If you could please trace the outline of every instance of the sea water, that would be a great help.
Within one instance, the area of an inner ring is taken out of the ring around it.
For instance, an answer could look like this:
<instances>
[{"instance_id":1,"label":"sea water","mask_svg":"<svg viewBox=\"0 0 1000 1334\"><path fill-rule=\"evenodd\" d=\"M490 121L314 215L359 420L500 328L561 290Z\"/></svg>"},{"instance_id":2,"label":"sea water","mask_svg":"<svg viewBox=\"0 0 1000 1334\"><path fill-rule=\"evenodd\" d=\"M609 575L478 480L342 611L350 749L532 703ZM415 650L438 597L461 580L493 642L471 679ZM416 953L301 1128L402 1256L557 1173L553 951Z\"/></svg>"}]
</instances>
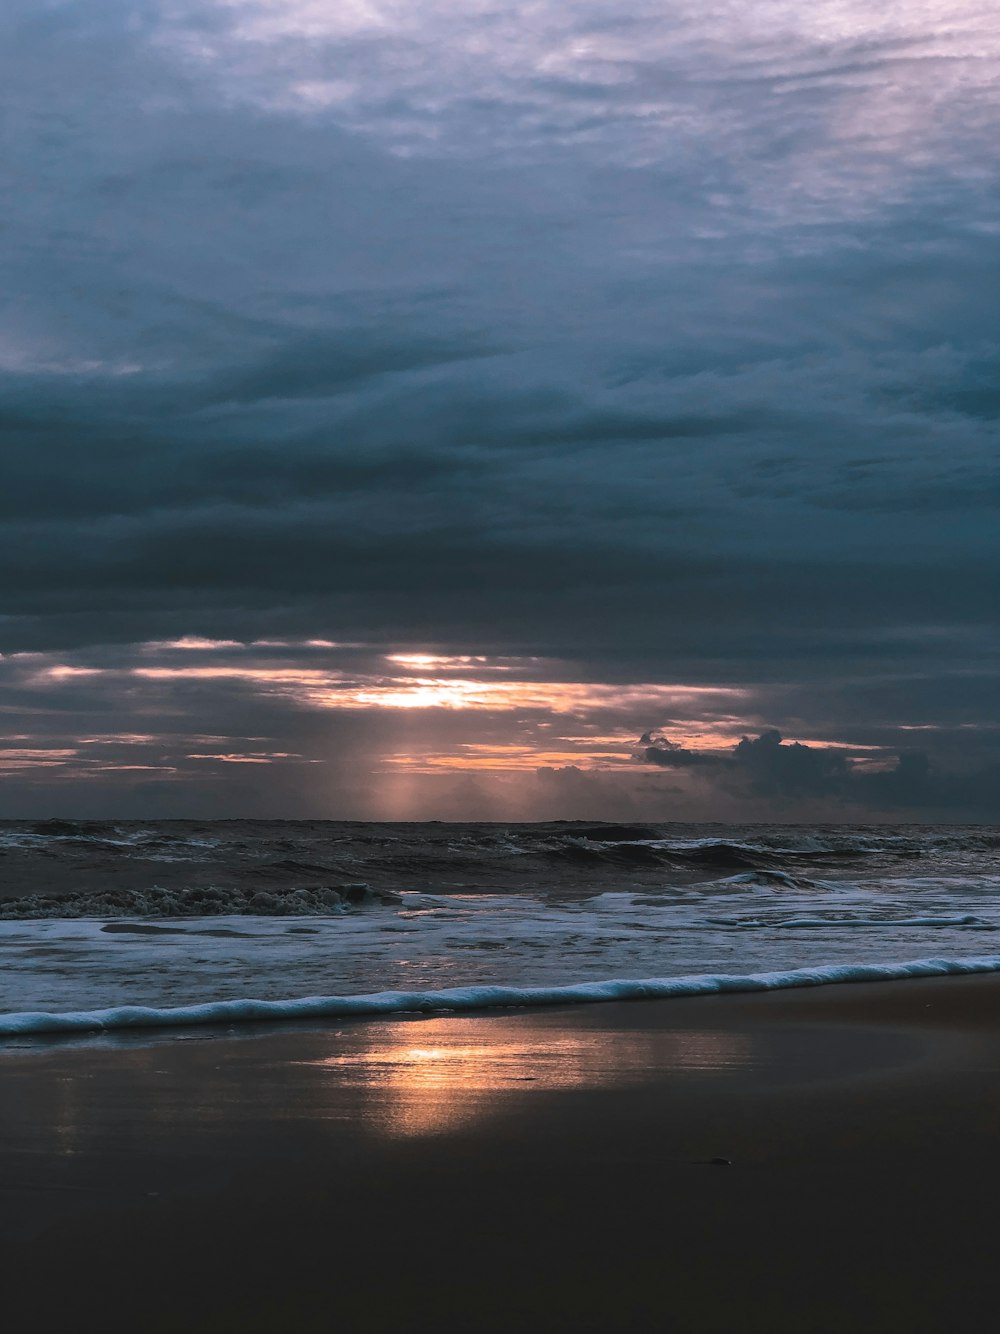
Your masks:
<instances>
[{"instance_id":1,"label":"sea water","mask_svg":"<svg viewBox=\"0 0 1000 1334\"><path fill-rule=\"evenodd\" d=\"M680 995L1000 969L1000 830L988 827L703 826L554 823L541 825L349 824L331 822L97 823L93 822L0 823L0 1034L537 1004Z\"/></svg>"}]
</instances>

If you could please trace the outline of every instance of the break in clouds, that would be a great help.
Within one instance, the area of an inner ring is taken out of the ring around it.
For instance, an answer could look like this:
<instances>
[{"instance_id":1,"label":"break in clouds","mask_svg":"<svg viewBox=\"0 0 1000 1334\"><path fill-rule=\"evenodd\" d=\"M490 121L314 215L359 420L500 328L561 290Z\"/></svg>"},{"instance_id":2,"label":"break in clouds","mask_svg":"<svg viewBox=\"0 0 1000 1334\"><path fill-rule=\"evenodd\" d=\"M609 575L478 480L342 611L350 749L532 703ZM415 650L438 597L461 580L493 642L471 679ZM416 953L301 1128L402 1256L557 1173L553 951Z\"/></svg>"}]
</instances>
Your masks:
<instances>
[{"instance_id":1,"label":"break in clouds","mask_svg":"<svg viewBox=\"0 0 1000 1334\"><path fill-rule=\"evenodd\" d=\"M953 0L928 5L661 3L319 3L315 0L9 0L0 16L0 71L5 91L0 301L0 815L321 815L384 818L989 818L997 813L997 452L1000 352L995 330L1000 42L990 7Z\"/></svg>"}]
</instances>

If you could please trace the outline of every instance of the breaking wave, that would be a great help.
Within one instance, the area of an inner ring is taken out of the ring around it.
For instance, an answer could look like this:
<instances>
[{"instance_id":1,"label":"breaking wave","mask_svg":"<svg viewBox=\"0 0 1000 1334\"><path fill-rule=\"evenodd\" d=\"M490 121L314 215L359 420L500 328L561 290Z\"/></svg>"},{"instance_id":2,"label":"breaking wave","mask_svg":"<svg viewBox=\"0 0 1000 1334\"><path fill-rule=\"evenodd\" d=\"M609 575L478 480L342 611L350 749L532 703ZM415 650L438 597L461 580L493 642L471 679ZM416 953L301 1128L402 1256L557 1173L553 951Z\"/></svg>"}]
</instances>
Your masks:
<instances>
[{"instance_id":1,"label":"breaking wave","mask_svg":"<svg viewBox=\"0 0 1000 1334\"><path fill-rule=\"evenodd\" d=\"M541 987L472 986L426 991L394 991L354 996L319 996L282 1000L231 1000L164 1008L129 1005L106 1009L60 1013L25 1012L0 1015L0 1036L102 1032L111 1030L165 1028L198 1025L290 1021L437 1012L471 1012L496 1008L549 1006L675 998L811 987L835 984L879 982L1000 972L1000 956L959 959L924 959L884 965L847 964L744 975L734 974L697 975L639 980L620 979Z\"/></svg>"},{"instance_id":2,"label":"breaking wave","mask_svg":"<svg viewBox=\"0 0 1000 1334\"><path fill-rule=\"evenodd\" d=\"M338 885L298 886L285 888L223 887L159 888L70 893L62 896L35 895L0 901L0 919L11 920L139 917L162 918L221 916L317 916L334 915L362 905L397 903L398 897L387 893L372 891L364 882Z\"/></svg>"}]
</instances>

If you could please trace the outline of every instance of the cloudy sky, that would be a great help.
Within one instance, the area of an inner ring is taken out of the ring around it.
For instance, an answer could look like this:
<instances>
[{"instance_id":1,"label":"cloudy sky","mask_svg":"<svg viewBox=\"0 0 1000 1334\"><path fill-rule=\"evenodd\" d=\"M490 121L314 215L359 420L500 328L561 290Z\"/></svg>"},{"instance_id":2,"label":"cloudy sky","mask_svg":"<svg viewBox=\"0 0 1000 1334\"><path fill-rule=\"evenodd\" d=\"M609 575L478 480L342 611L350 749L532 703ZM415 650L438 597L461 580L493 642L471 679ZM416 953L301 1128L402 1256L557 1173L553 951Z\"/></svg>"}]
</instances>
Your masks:
<instances>
[{"instance_id":1,"label":"cloudy sky","mask_svg":"<svg viewBox=\"0 0 1000 1334\"><path fill-rule=\"evenodd\" d=\"M5 0L0 15L0 511L0 816L294 815L372 818L986 819L1000 810L1000 691L997 687L1000 208L1000 33L993 4L946 0L323 0Z\"/></svg>"}]
</instances>

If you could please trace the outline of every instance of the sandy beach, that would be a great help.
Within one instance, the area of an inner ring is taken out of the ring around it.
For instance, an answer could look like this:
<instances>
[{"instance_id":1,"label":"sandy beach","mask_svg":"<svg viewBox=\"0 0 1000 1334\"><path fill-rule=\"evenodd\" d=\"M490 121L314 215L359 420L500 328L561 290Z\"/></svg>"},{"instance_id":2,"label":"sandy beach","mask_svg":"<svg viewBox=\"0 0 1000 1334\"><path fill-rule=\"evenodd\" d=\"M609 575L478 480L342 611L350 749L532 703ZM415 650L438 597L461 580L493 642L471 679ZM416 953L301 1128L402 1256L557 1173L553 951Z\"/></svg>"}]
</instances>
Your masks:
<instances>
[{"instance_id":1,"label":"sandy beach","mask_svg":"<svg viewBox=\"0 0 1000 1334\"><path fill-rule=\"evenodd\" d=\"M1000 1170L1000 978L969 978L672 1001L219 1033L209 1031L3 1047L0 1053L0 1184L4 1309L9 1330L286 1331L509 1330L939 1330L979 1325L992 1305Z\"/></svg>"}]
</instances>

